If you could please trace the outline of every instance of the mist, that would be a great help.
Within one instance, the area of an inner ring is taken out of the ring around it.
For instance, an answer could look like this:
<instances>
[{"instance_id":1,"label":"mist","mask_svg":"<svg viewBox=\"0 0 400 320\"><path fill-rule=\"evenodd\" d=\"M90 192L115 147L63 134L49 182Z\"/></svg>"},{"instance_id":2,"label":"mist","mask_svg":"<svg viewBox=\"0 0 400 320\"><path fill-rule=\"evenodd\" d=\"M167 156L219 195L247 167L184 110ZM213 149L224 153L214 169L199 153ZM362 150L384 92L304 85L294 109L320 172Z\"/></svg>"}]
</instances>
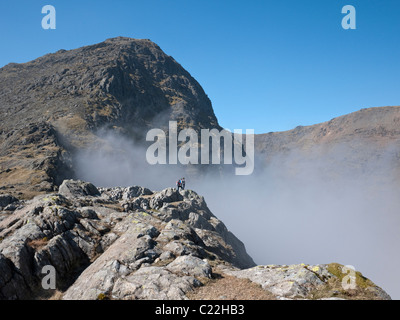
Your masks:
<instances>
[{"instance_id":1,"label":"mist","mask_svg":"<svg viewBox=\"0 0 400 320\"><path fill-rule=\"evenodd\" d=\"M92 182L98 187L105 187L132 186L134 185L147 187L153 190L161 190L167 187L175 187L175 182L181 178L178 173L184 174L184 170L180 169L178 165L161 165L153 166L148 164L146 160L146 154L147 148L142 144L135 144L131 139L112 131L102 130L97 133L99 140L95 148L79 150L73 157L76 178Z\"/></svg>"},{"instance_id":2,"label":"mist","mask_svg":"<svg viewBox=\"0 0 400 320\"><path fill-rule=\"evenodd\" d=\"M400 260L398 249L400 242L400 209L399 184L397 179L398 147L388 146L376 156L374 151L359 156L349 144L337 144L328 151L324 148L316 147L310 151L294 150L284 155L273 156L266 167L258 167L252 176L218 175L210 173L200 177L177 165L150 165L145 161L146 146L132 143L129 139L111 132L103 132L97 135L101 138L101 144L93 150L80 151L74 158L77 177L103 187L140 185L155 190L174 187L177 180L185 176L187 188L197 192L204 197L210 209L245 245L248 252L257 264L321 264L335 262L353 266L390 294L393 299L400 299L400 276L397 270ZM357 141L358 150L372 150L370 146Z\"/></svg>"}]
</instances>

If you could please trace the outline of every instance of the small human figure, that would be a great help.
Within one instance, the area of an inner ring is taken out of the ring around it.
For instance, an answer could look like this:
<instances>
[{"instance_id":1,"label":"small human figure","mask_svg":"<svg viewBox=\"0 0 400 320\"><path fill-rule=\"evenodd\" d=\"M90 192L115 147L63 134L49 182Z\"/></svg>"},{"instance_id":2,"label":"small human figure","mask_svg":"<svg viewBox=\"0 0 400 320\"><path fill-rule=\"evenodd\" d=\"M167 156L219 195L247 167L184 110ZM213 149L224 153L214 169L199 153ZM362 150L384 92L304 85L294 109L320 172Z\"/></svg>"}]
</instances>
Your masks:
<instances>
[{"instance_id":1,"label":"small human figure","mask_svg":"<svg viewBox=\"0 0 400 320\"><path fill-rule=\"evenodd\" d=\"M185 180L184 176L181 180L181 184L182 190L185 190Z\"/></svg>"},{"instance_id":2,"label":"small human figure","mask_svg":"<svg viewBox=\"0 0 400 320\"><path fill-rule=\"evenodd\" d=\"M182 182L183 181L179 180L176 182L177 188L178 192L181 188L182 190Z\"/></svg>"}]
</instances>

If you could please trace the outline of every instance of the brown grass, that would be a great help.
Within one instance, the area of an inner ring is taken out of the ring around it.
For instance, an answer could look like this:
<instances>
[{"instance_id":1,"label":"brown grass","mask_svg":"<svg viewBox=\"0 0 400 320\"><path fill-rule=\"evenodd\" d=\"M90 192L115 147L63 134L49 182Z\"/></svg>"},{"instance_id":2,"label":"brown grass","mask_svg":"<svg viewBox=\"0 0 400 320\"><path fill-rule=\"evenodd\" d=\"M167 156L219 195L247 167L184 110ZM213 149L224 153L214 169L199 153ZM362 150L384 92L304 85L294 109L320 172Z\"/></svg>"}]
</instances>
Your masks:
<instances>
[{"instance_id":1,"label":"brown grass","mask_svg":"<svg viewBox=\"0 0 400 320\"><path fill-rule=\"evenodd\" d=\"M30 247L36 250L43 248L45 246L46 246L49 241L47 237L45 237L41 239L32 240L27 243Z\"/></svg>"},{"instance_id":2,"label":"brown grass","mask_svg":"<svg viewBox=\"0 0 400 320\"><path fill-rule=\"evenodd\" d=\"M58 290L56 290L51 297L50 296L48 300L62 300L63 294L64 293Z\"/></svg>"},{"instance_id":3,"label":"brown grass","mask_svg":"<svg viewBox=\"0 0 400 320\"><path fill-rule=\"evenodd\" d=\"M218 276L217 279L211 280L205 283L205 285L196 289L192 292L187 294L187 297L191 300L276 300L275 296L271 293L261 288L261 286L252 282L247 279L240 279L233 276L223 274Z\"/></svg>"},{"instance_id":4,"label":"brown grass","mask_svg":"<svg viewBox=\"0 0 400 320\"><path fill-rule=\"evenodd\" d=\"M114 210L118 212L124 212L124 208L118 203L101 203L101 206L104 207Z\"/></svg>"}]
</instances>

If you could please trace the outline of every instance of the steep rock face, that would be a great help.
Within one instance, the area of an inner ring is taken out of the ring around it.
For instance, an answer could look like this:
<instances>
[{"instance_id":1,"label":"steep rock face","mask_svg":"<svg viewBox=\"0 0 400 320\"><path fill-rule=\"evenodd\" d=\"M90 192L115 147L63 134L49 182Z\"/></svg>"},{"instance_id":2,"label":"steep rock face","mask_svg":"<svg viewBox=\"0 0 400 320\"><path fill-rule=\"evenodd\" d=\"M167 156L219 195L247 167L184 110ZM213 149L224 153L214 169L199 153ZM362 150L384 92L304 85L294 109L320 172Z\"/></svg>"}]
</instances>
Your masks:
<instances>
[{"instance_id":1,"label":"steep rock face","mask_svg":"<svg viewBox=\"0 0 400 320\"><path fill-rule=\"evenodd\" d=\"M357 289L351 291L341 288L340 284L345 274L340 271L339 265L256 266L243 245L208 208L203 198L191 190L179 191L170 188L157 192L138 186L126 188L97 188L91 184L81 181L65 180L60 187L60 193L41 195L29 201L18 201L15 211L6 213L0 223L0 299L23 299L50 298L55 291L42 288L43 266L53 266L56 271L56 286L62 298L67 300L126 299L171 299L175 300L195 298L197 290L210 284L218 286L219 279L229 276L249 280L259 285L276 299L319 299L330 298L353 299L391 299L384 291L358 273L357 280Z\"/></svg>"}]
</instances>

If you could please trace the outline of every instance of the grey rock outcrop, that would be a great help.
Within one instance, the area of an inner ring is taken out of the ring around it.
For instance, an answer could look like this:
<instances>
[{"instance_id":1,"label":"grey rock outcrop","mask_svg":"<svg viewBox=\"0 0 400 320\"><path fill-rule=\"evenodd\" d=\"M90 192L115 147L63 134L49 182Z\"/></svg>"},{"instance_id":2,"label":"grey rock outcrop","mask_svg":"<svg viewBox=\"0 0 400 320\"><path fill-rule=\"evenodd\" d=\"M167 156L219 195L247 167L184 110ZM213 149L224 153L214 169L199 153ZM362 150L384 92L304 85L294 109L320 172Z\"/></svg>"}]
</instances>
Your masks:
<instances>
[{"instance_id":1,"label":"grey rock outcrop","mask_svg":"<svg viewBox=\"0 0 400 320\"><path fill-rule=\"evenodd\" d=\"M327 265L257 266L247 253L244 246L208 208L203 198L190 190L180 192L170 188L157 192L140 187L122 188L97 188L85 181L63 181L61 192L38 196L31 200L20 202L20 207L0 221L0 299L26 299L49 298L55 291L42 288L43 266L54 266L56 273L56 287L64 300L129 299L187 299L200 287L225 275L246 279L259 285L278 299L351 299L357 297L373 299L391 299L384 291L357 272L358 289L351 291L343 290L340 286L343 276L339 265L333 264Z\"/></svg>"},{"instance_id":2,"label":"grey rock outcrop","mask_svg":"<svg viewBox=\"0 0 400 320\"><path fill-rule=\"evenodd\" d=\"M208 262L201 259L197 257L189 255L190 256L181 256L177 258L167 266L167 270L177 273L182 273L184 274L202 278L212 278L212 269Z\"/></svg>"},{"instance_id":3,"label":"grey rock outcrop","mask_svg":"<svg viewBox=\"0 0 400 320\"><path fill-rule=\"evenodd\" d=\"M70 180L66 180L60 185L58 193L66 197L76 197L95 196L99 196L100 194L99 190L92 184L87 182Z\"/></svg>"},{"instance_id":4,"label":"grey rock outcrop","mask_svg":"<svg viewBox=\"0 0 400 320\"><path fill-rule=\"evenodd\" d=\"M202 284L198 278L210 278L212 274L210 263L226 263L234 267L250 267L256 265L244 249L244 245L210 212L203 198L192 192L180 192L169 188L156 193L142 187L120 188L97 188L91 184L81 181L66 180L62 183L59 193L38 196L23 203L22 207L0 221L0 266L2 273L0 280L0 299L26 299L44 297L50 293L41 289L42 268L47 265L54 266L57 276L57 289L65 292L64 299L95 299L102 297L128 299L150 299L157 296L167 299L186 299L185 293ZM150 291L148 275L159 284Z\"/></svg>"},{"instance_id":5,"label":"grey rock outcrop","mask_svg":"<svg viewBox=\"0 0 400 320\"><path fill-rule=\"evenodd\" d=\"M351 299L357 294L359 299L367 299L390 300L390 296L358 272L354 277L354 288L349 290L345 289L342 283L347 273L342 272L342 266L337 264L331 264L311 265L299 264L297 265L279 265L257 266L253 268L242 270L225 270L226 274L241 278L249 279L274 295L279 299L285 300L290 299L313 299L326 300L337 299L342 300Z\"/></svg>"}]
</instances>

